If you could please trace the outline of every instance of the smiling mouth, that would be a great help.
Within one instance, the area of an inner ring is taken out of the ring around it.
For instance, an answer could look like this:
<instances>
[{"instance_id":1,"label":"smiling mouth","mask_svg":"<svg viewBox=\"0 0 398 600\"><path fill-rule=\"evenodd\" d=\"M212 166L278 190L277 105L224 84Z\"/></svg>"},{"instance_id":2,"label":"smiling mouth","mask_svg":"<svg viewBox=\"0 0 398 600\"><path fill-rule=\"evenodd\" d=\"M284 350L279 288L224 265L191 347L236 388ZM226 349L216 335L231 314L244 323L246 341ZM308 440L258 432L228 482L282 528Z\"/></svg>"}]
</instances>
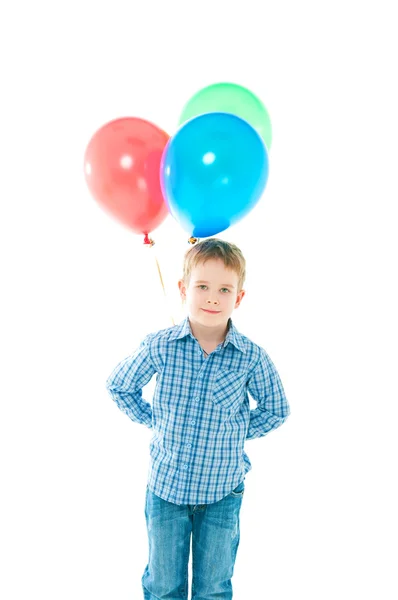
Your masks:
<instances>
[{"instance_id":1,"label":"smiling mouth","mask_svg":"<svg viewBox=\"0 0 398 600\"><path fill-rule=\"evenodd\" d=\"M222 311L213 311L205 309L201 309L208 313L215 314L217 314Z\"/></svg>"}]
</instances>

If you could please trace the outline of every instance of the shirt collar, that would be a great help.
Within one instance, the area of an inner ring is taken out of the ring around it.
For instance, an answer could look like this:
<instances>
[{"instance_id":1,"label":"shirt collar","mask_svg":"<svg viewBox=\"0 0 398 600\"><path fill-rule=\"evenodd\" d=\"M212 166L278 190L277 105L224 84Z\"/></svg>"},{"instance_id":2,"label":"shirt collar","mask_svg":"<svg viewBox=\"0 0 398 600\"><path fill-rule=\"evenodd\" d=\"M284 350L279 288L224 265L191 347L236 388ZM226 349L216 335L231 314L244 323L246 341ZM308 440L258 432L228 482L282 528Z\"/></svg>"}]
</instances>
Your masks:
<instances>
[{"instance_id":1,"label":"shirt collar","mask_svg":"<svg viewBox=\"0 0 398 600\"><path fill-rule=\"evenodd\" d=\"M223 343L224 348L228 343L232 343L237 349L244 353L245 353L245 348L240 335L238 331L233 323L231 318L229 318L229 328L225 339ZM180 339L188 335L195 339L193 335L189 321L188 315L186 318L173 328L169 336L168 341Z\"/></svg>"}]
</instances>

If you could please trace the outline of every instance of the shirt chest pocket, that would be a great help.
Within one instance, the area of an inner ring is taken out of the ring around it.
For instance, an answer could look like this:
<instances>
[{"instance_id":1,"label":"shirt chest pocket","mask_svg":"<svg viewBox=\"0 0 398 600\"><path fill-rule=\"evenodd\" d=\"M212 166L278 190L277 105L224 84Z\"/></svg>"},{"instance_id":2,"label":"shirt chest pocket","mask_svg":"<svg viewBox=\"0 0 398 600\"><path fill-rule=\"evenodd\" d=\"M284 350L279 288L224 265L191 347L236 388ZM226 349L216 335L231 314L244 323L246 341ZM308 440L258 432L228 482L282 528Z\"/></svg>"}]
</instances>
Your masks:
<instances>
[{"instance_id":1,"label":"shirt chest pocket","mask_svg":"<svg viewBox=\"0 0 398 600\"><path fill-rule=\"evenodd\" d=\"M246 384L246 375L245 373L228 370L221 370L216 376L212 388L211 395L213 403L220 408L228 411L234 413L238 410L244 397L244 391Z\"/></svg>"}]
</instances>

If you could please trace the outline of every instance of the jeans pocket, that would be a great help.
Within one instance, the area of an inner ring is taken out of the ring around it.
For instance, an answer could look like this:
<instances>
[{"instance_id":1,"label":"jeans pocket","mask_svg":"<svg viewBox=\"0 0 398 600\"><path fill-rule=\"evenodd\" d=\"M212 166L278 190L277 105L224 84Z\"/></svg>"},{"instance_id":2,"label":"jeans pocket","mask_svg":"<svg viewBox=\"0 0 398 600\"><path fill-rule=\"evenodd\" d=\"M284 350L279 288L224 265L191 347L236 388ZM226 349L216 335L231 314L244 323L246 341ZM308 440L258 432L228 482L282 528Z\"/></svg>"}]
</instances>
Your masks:
<instances>
[{"instance_id":1,"label":"jeans pocket","mask_svg":"<svg viewBox=\"0 0 398 600\"><path fill-rule=\"evenodd\" d=\"M241 497L244 495L245 485L243 480L230 494L232 496L237 497Z\"/></svg>"}]
</instances>

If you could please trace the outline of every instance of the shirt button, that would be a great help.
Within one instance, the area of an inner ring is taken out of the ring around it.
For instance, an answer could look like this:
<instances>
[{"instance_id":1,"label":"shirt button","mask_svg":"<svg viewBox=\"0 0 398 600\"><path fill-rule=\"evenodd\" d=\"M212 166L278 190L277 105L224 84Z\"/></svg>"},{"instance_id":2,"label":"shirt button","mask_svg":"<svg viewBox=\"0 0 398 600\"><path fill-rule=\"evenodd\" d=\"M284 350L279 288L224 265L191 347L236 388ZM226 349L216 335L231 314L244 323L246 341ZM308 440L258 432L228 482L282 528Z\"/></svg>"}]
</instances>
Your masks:
<instances>
[{"instance_id":1,"label":"shirt button","mask_svg":"<svg viewBox=\"0 0 398 600\"><path fill-rule=\"evenodd\" d=\"M188 467L187 463L186 465L185 463L183 466L184 469L187 469Z\"/></svg>"},{"instance_id":2,"label":"shirt button","mask_svg":"<svg viewBox=\"0 0 398 600\"><path fill-rule=\"evenodd\" d=\"M196 421L195 423L195 420L192 420L191 423L193 425L195 425Z\"/></svg>"},{"instance_id":3,"label":"shirt button","mask_svg":"<svg viewBox=\"0 0 398 600\"><path fill-rule=\"evenodd\" d=\"M198 395L196 398L195 396L195 401L198 402L199 402L200 399Z\"/></svg>"},{"instance_id":4,"label":"shirt button","mask_svg":"<svg viewBox=\"0 0 398 600\"><path fill-rule=\"evenodd\" d=\"M190 448L191 446L191 444L189 443L185 445L187 446L185 447Z\"/></svg>"}]
</instances>

